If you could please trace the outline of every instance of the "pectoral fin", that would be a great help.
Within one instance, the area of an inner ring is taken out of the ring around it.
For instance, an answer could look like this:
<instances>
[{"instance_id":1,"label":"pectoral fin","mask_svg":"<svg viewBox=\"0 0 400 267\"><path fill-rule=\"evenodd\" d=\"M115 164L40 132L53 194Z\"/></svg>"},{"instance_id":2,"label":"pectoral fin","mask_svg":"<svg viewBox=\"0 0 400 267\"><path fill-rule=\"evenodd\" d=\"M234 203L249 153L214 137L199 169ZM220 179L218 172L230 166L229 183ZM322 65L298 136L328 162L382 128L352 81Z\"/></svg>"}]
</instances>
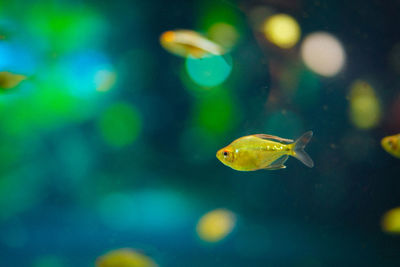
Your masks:
<instances>
[{"instance_id":1,"label":"pectoral fin","mask_svg":"<svg viewBox=\"0 0 400 267\"><path fill-rule=\"evenodd\" d=\"M188 45L189 49L189 53L192 57L196 59L200 59L204 58L207 54L205 51L199 48L194 46Z\"/></svg>"},{"instance_id":2,"label":"pectoral fin","mask_svg":"<svg viewBox=\"0 0 400 267\"><path fill-rule=\"evenodd\" d=\"M284 155L276 160L266 167L262 169L269 170L274 170L283 169L287 167L284 164L288 158L289 157L288 155Z\"/></svg>"},{"instance_id":3,"label":"pectoral fin","mask_svg":"<svg viewBox=\"0 0 400 267\"><path fill-rule=\"evenodd\" d=\"M264 139L269 139L276 140L282 142L291 143L295 141L291 139L286 139L279 137L271 135L265 134L257 134L253 135L253 136Z\"/></svg>"}]
</instances>

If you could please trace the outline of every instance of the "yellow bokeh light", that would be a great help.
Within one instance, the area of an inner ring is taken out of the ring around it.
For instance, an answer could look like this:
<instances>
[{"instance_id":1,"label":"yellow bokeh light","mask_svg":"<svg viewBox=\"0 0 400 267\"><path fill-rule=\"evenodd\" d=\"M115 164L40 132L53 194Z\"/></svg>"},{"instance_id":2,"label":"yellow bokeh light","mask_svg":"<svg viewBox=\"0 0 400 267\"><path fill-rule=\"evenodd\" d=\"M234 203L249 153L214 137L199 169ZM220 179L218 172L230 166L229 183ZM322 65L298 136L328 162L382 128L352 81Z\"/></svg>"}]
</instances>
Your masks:
<instances>
[{"instance_id":1,"label":"yellow bokeh light","mask_svg":"<svg viewBox=\"0 0 400 267\"><path fill-rule=\"evenodd\" d=\"M100 257L96 261L96 267L156 267L158 266L152 259L145 255L131 249L127 248L122 248L115 250L111 251Z\"/></svg>"},{"instance_id":2,"label":"yellow bokeh light","mask_svg":"<svg viewBox=\"0 0 400 267\"><path fill-rule=\"evenodd\" d=\"M392 209L387 212L383 215L381 223L382 229L384 231L390 233L396 234L400 234L400 207L398 207L393 209Z\"/></svg>"},{"instance_id":3,"label":"yellow bokeh light","mask_svg":"<svg viewBox=\"0 0 400 267\"><path fill-rule=\"evenodd\" d=\"M205 214L199 221L197 225L197 233L199 237L203 240L207 242L217 242L221 240L226 237L230 233L231 233L236 223L236 218L235 214L228 210L224 209L216 209Z\"/></svg>"},{"instance_id":4,"label":"yellow bokeh light","mask_svg":"<svg viewBox=\"0 0 400 267\"><path fill-rule=\"evenodd\" d=\"M264 32L267 39L272 43L282 48L288 49L294 46L298 42L301 33L299 25L296 20L292 17L288 15L284 14L277 14L272 16L271 16L265 21L264 26Z\"/></svg>"},{"instance_id":5,"label":"yellow bokeh light","mask_svg":"<svg viewBox=\"0 0 400 267\"><path fill-rule=\"evenodd\" d=\"M309 35L305 38L301 46L301 55L304 62L311 70L323 76L330 77L338 74L343 67L345 62L345 53L342 45L337 38L332 35L328 33L322 32L317 32Z\"/></svg>"},{"instance_id":6,"label":"yellow bokeh light","mask_svg":"<svg viewBox=\"0 0 400 267\"><path fill-rule=\"evenodd\" d=\"M350 118L353 124L357 127L361 129L368 129L374 127L379 123L381 116L381 108L380 103L371 85L366 82L361 80L357 80L351 85L350 92Z\"/></svg>"}]
</instances>

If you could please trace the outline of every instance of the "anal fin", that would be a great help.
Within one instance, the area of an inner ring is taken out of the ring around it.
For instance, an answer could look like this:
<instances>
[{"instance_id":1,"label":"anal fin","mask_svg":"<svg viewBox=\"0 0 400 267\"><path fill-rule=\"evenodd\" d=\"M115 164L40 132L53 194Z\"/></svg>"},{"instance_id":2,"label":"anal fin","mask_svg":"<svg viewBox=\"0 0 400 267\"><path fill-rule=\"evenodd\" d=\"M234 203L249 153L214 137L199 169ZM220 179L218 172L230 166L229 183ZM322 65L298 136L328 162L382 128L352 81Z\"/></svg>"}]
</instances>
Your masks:
<instances>
[{"instance_id":1,"label":"anal fin","mask_svg":"<svg viewBox=\"0 0 400 267\"><path fill-rule=\"evenodd\" d=\"M288 158L290 156L288 155L284 155L276 160L266 167L262 169L269 170L274 170L283 169L287 167L284 164Z\"/></svg>"},{"instance_id":2,"label":"anal fin","mask_svg":"<svg viewBox=\"0 0 400 267\"><path fill-rule=\"evenodd\" d=\"M279 166L269 166L265 168L262 169L266 170L277 170L286 168L286 167L285 165L281 165Z\"/></svg>"}]
</instances>

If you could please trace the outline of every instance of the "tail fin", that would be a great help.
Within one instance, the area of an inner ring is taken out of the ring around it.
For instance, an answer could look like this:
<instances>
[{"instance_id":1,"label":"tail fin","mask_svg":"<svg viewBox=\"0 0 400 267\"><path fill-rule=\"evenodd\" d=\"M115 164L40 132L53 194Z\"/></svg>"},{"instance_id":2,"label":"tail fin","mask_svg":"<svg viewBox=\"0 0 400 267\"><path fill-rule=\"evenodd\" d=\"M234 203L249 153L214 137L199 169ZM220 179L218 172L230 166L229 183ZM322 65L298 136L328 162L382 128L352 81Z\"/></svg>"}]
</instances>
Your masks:
<instances>
[{"instance_id":1,"label":"tail fin","mask_svg":"<svg viewBox=\"0 0 400 267\"><path fill-rule=\"evenodd\" d=\"M307 166L311 168L314 166L313 160L310 157L304 150L305 147L310 140L313 135L313 131L309 131L305 133L295 141L294 146L293 152L293 156L299 160Z\"/></svg>"}]
</instances>

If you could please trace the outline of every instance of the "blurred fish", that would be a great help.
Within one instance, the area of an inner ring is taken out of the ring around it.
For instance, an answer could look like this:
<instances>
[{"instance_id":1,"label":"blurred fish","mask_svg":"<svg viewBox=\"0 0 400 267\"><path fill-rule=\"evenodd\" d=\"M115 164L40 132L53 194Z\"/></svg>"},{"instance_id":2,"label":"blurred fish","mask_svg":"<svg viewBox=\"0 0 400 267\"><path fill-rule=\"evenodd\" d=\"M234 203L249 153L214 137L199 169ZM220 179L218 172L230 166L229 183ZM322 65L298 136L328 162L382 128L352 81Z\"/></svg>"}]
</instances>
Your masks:
<instances>
[{"instance_id":1,"label":"blurred fish","mask_svg":"<svg viewBox=\"0 0 400 267\"><path fill-rule=\"evenodd\" d=\"M195 58L201 58L212 55L222 55L226 53L225 49L216 43L206 38L198 33L194 31L188 30L177 30L173 31L167 31L162 34L160 38L160 42L163 47L170 52L174 54L179 56L186 57L191 56Z\"/></svg>"},{"instance_id":2,"label":"blurred fish","mask_svg":"<svg viewBox=\"0 0 400 267\"><path fill-rule=\"evenodd\" d=\"M19 83L27 78L26 76L18 74L15 74L5 71L1 72L0 73L0 88L3 89L10 89L16 87Z\"/></svg>"},{"instance_id":3,"label":"blurred fish","mask_svg":"<svg viewBox=\"0 0 400 267\"><path fill-rule=\"evenodd\" d=\"M400 207L396 207L386 212L383 216L381 222L381 226L383 231L388 233L395 234L400 234Z\"/></svg>"},{"instance_id":4,"label":"blurred fish","mask_svg":"<svg viewBox=\"0 0 400 267\"><path fill-rule=\"evenodd\" d=\"M384 149L385 150L390 154L398 158L400 158L400 134L395 135L385 137L381 140L381 144Z\"/></svg>"},{"instance_id":5,"label":"blurred fish","mask_svg":"<svg viewBox=\"0 0 400 267\"><path fill-rule=\"evenodd\" d=\"M313 131L309 131L304 134L295 142L290 139L286 139L275 136L264 134L258 134L242 137L234 141L229 145L219 150L216 155L219 160L224 164L238 171L252 171L261 169L274 170L286 168L285 163L289 156L293 156L309 167L313 167L314 163L307 153L303 150L313 135Z\"/></svg>"},{"instance_id":6,"label":"blurred fish","mask_svg":"<svg viewBox=\"0 0 400 267\"><path fill-rule=\"evenodd\" d=\"M216 209L207 213L201 217L197 225L196 230L199 237L203 240L207 242L217 242L223 239L230 234L235 226L236 222L236 215L232 212L226 209Z\"/></svg>"},{"instance_id":7,"label":"blurred fish","mask_svg":"<svg viewBox=\"0 0 400 267\"><path fill-rule=\"evenodd\" d=\"M111 251L100 257L96 261L96 267L157 267L158 265L150 258L140 253L128 248L123 248Z\"/></svg>"}]
</instances>

